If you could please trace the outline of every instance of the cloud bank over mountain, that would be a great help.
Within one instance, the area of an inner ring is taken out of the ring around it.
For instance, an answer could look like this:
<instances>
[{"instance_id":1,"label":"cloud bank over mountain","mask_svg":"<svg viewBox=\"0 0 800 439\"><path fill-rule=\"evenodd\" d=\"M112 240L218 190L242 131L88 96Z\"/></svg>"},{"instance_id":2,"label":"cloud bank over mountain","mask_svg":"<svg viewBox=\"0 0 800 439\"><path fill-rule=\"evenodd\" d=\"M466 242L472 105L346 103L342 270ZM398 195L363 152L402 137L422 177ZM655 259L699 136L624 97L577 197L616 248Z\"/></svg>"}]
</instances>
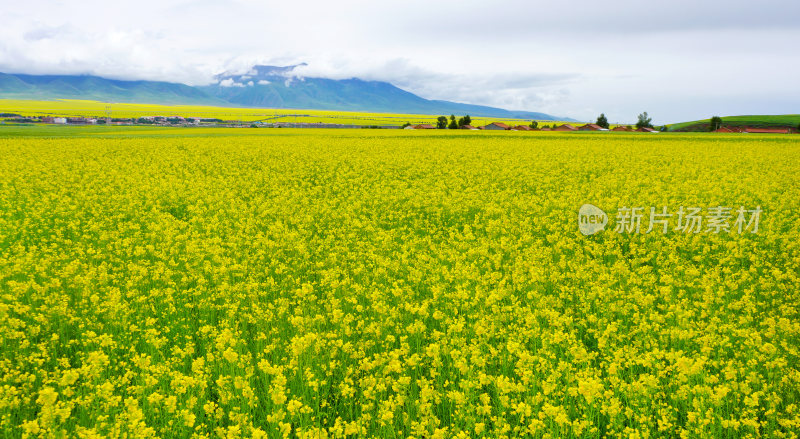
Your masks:
<instances>
[{"instance_id":1,"label":"cloud bank over mountain","mask_svg":"<svg viewBox=\"0 0 800 439\"><path fill-rule=\"evenodd\" d=\"M383 81L367 81L357 78L335 79L300 76L295 72L300 66L256 66L242 73L228 73L217 75L213 84L194 87L177 83L157 81L123 81L87 75L36 75L0 73L0 98L29 99L88 99L106 102L156 103L169 105L180 104L269 108L315 109L341 111L416 114L468 114L476 116L546 120L570 120L563 117L555 117L544 113L508 110L499 108L425 99Z\"/></svg>"}]
</instances>

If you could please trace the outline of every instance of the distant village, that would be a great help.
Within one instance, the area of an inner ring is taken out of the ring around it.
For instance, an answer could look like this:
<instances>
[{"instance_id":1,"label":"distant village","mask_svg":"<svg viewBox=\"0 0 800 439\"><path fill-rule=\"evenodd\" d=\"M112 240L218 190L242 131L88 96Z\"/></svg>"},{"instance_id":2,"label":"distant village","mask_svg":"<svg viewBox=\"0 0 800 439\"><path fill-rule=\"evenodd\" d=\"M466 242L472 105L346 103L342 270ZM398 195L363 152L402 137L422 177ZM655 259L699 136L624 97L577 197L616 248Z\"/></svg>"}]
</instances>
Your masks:
<instances>
[{"instance_id":1,"label":"distant village","mask_svg":"<svg viewBox=\"0 0 800 439\"><path fill-rule=\"evenodd\" d=\"M479 127L475 127L471 125L463 125L459 129L476 130L488 130L527 131L610 131L647 132L656 133L660 131L647 127L636 128L629 126L619 126L610 129L602 127L596 124L587 124L577 127L571 124L566 123L561 125L554 124L553 126L533 127L529 125L524 125L510 126L501 122L495 122ZM429 124L408 125L403 129L437 129L437 127Z\"/></svg>"},{"instance_id":2,"label":"distant village","mask_svg":"<svg viewBox=\"0 0 800 439\"><path fill-rule=\"evenodd\" d=\"M60 125L156 126L171 127L200 127L265 128L343 128L356 129L363 128L386 129L427 130L448 128L452 129L498 131L549 131L562 132L585 131L597 131L658 133L666 130L664 126L660 131L648 126L637 127L633 125L618 125L608 129L594 122L578 126L568 123L539 126L535 121L528 125L520 125L512 126L502 122L493 122L483 126L460 123L456 126L448 126L428 124L377 125L339 124L332 123L274 122L257 121L223 120L216 118L208 118L173 116L147 116L131 118L103 118L52 116L26 117L16 114L0 113L0 123L36 123ZM800 128L782 127L721 126L713 130L701 130L719 133L784 134L800 132ZM701 131L695 128L675 130L669 131Z\"/></svg>"},{"instance_id":3,"label":"distant village","mask_svg":"<svg viewBox=\"0 0 800 439\"><path fill-rule=\"evenodd\" d=\"M42 123L51 124L90 125L106 124L111 125L162 125L166 126L183 125L190 125L197 126L204 120L200 118L185 118L181 116L148 116L136 118L102 118L68 117L41 116L38 121ZM217 119L208 119L209 122L223 122Z\"/></svg>"}]
</instances>

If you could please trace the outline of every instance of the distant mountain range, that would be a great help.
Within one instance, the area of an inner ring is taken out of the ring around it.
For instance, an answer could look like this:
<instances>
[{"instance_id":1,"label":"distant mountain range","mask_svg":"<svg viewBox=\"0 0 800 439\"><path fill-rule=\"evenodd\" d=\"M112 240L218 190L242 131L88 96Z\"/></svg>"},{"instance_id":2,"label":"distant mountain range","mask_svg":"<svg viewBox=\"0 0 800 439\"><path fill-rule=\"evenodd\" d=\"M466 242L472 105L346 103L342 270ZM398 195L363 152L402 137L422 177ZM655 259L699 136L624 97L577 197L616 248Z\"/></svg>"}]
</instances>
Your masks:
<instances>
[{"instance_id":1,"label":"distant mountain range","mask_svg":"<svg viewBox=\"0 0 800 439\"><path fill-rule=\"evenodd\" d=\"M10 74L0 73L0 98L13 99L80 99L113 102L164 104L231 105L224 101L216 99L200 89L183 84L151 81L121 81L94 76L44 75Z\"/></svg>"},{"instance_id":2,"label":"distant mountain range","mask_svg":"<svg viewBox=\"0 0 800 439\"><path fill-rule=\"evenodd\" d=\"M340 80L295 76L292 71L299 66L255 66L246 74L218 74L215 84L195 87L177 83L154 81L125 81L86 75L37 75L0 73L0 98L13 99L83 99L110 102L145 103L172 105L199 105L271 108L418 114L450 114L505 118L572 121L572 119L536 112L506 110L493 107L425 99L386 82L361 80L356 78Z\"/></svg>"}]
</instances>

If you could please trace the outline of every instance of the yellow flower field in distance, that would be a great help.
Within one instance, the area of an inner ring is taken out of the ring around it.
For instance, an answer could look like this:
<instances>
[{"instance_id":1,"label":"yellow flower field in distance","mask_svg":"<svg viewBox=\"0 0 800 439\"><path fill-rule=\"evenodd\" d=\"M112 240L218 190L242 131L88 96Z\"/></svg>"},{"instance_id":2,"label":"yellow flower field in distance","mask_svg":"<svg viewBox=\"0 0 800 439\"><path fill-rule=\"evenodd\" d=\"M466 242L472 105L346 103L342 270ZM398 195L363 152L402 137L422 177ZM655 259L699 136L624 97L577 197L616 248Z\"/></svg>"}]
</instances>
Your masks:
<instances>
[{"instance_id":1,"label":"yellow flower field in distance","mask_svg":"<svg viewBox=\"0 0 800 439\"><path fill-rule=\"evenodd\" d=\"M0 99L0 113L10 113L28 117L37 116L104 117L110 112L112 118L134 118L150 116L176 116L228 120L245 122L286 123L318 123L352 125L401 125L407 122L414 124L435 124L438 115L398 114L292 109L268 109L175 105L132 104L128 103L107 103L96 101L63 99L47 101ZM529 125L530 120L477 117L472 117L473 126L483 126L493 122L501 122L514 126L522 124ZM539 121L540 125L562 124L566 122ZM459 113L456 117L465 116Z\"/></svg>"},{"instance_id":2,"label":"yellow flower field in distance","mask_svg":"<svg viewBox=\"0 0 800 439\"><path fill-rule=\"evenodd\" d=\"M730 437L796 437L800 428L800 184L800 136L742 136L550 133L347 130L74 129L67 138L18 129L0 128L0 431L4 437L299 437L303 438ZM757 233L615 232L612 227L589 237L578 232L578 209L589 202L613 216L622 207L739 206L763 211Z\"/></svg>"}]
</instances>

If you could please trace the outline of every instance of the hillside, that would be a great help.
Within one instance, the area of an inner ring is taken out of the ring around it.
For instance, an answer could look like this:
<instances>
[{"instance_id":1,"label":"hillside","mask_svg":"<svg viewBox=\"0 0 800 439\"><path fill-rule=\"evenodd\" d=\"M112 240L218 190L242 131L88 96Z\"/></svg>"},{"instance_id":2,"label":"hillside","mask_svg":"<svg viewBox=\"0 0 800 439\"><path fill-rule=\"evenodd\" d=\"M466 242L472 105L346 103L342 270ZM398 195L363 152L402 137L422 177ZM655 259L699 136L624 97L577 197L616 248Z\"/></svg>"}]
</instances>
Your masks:
<instances>
[{"instance_id":1,"label":"hillside","mask_svg":"<svg viewBox=\"0 0 800 439\"><path fill-rule=\"evenodd\" d=\"M367 81L356 78L337 80L318 78L293 76L292 72L296 66L281 67L271 66L256 66L246 74L225 74L217 76L217 84L199 88L208 94L231 103L247 107L313 109L343 111L360 111L384 113L429 114L469 114L474 116L522 119L551 120L571 120L567 118L558 118L544 113L521 111L513 111L492 107L426 99L401 89L387 82Z\"/></svg>"},{"instance_id":2,"label":"hillside","mask_svg":"<svg viewBox=\"0 0 800 439\"><path fill-rule=\"evenodd\" d=\"M86 75L36 75L0 73L0 99L31 99L36 100L75 99L99 101L172 105L196 105L259 108L352 111L382 113L462 115L469 114L475 117L572 121L572 119L537 112L515 111L492 107L425 99L386 82L361 80L357 78L339 80L292 76L295 67L256 66L246 75L219 75L213 85L194 87L177 83L154 81L125 81Z\"/></svg>"},{"instance_id":3,"label":"hillside","mask_svg":"<svg viewBox=\"0 0 800 439\"><path fill-rule=\"evenodd\" d=\"M800 114L788 115L752 115L726 116L722 117L722 126L741 127L788 128L797 128L800 123ZM668 125L670 131L702 132L708 130L710 119L699 120L677 123Z\"/></svg>"},{"instance_id":4,"label":"hillside","mask_svg":"<svg viewBox=\"0 0 800 439\"><path fill-rule=\"evenodd\" d=\"M33 75L0 73L0 97L10 99L76 99L121 102L128 102L162 104L172 105L177 104L195 104L218 105L227 103L215 98L196 88L184 84L153 81L125 81L85 75L76 76L66 75Z\"/></svg>"}]
</instances>

